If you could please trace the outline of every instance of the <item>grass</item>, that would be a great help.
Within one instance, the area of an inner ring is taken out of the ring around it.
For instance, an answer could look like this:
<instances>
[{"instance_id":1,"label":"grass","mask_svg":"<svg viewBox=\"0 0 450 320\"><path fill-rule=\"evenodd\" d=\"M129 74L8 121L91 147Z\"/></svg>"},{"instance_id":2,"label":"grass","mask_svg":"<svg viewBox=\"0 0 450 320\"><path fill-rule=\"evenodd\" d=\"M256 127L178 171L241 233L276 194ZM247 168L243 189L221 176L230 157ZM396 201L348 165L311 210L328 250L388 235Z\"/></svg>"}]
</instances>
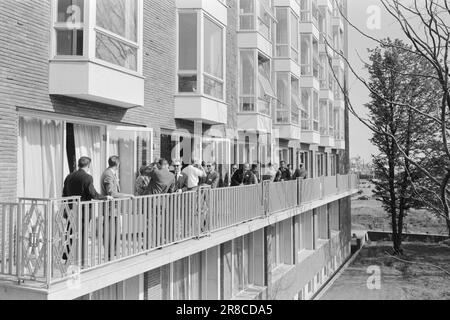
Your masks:
<instances>
[{"instance_id":1,"label":"grass","mask_svg":"<svg viewBox=\"0 0 450 320\"><path fill-rule=\"evenodd\" d=\"M363 248L358 256L321 298L324 300L450 300L450 275L442 270L430 265L438 266L450 272L450 246L438 244L408 243L404 244L405 255L400 258L414 263L399 262L385 253L391 249L391 243L372 243ZM379 267L380 272L380 288L370 290L367 285L370 275L367 270L371 266Z\"/></svg>"},{"instance_id":2,"label":"grass","mask_svg":"<svg viewBox=\"0 0 450 320\"><path fill-rule=\"evenodd\" d=\"M372 195L373 185L367 182L363 182L361 190L363 191L363 195L370 197L370 200L365 201L356 199L362 195L353 196L352 205L352 230L391 231L390 217L381 206L381 202L374 199ZM425 210L411 210L408 214L405 220L405 233L415 233L443 235L447 235L448 233L445 223L445 220Z\"/></svg>"}]
</instances>

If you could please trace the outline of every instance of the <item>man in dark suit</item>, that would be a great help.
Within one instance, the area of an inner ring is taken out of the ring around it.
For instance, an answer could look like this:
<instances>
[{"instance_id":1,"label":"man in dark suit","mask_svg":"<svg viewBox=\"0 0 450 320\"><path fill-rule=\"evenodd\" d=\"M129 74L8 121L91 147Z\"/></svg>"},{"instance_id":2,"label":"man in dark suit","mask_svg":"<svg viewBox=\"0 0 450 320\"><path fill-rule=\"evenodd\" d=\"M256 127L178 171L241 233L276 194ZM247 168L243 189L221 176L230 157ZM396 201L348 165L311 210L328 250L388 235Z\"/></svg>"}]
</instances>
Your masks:
<instances>
[{"instance_id":1,"label":"man in dark suit","mask_svg":"<svg viewBox=\"0 0 450 320\"><path fill-rule=\"evenodd\" d=\"M78 162L78 171L76 171L71 174L65 179L63 191L63 197L73 197L80 196L82 202L86 202L94 200L110 200L112 197L100 195L96 190L93 184L93 179L89 172L92 160L87 157L81 157ZM85 213L81 211L82 219L81 239L85 239ZM86 263L85 258L86 253L84 246L85 241L81 241L82 245L82 251L81 262L83 267ZM72 233L72 229L69 222L67 229L68 235ZM72 242L70 241L67 246L68 253L70 253ZM68 257L65 253L62 258L67 261ZM91 211L88 214L89 223L91 219Z\"/></svg>"},{"instance_id":2,"label":"man in dark suit","mask_svg":"<svg viewBox=\"0 0 450 320\"><path fill-rule=\"evenodd\" d=\"M308 176L306 169L305 171L304 166L303 164L300 164L298 170L297 168L292 178L293 180L302 179L307 179L307 175Z\"/></svg>"},{"instance_id":3,"label":"man in dark suit","mask_svg":"<svg viewBox=\"0 0 450 320\"><path fill-rule=\"evenodd\" d=\"M173 193L175 189L175 178L173 174L169 170L169 165L167 160L161 159L158 164L158 168L153 171L150 176L150 182L148 188L150 195Z\"/></svg>"},{"instance_id":4,"label":"man in dark suit","mask_svg":"<svg viewBox=\"0 0 450 320\"><path fill-rule=\"evenodd\" d=\"M256 174L255 176L255 172L257 169L257 165L253 165L251 168L249 163L244 166L245 173L244 174L243 184L246 185L254 185L258 183L258 180Z\"/></svg>"},{"instance_id":5,"label":"man in dark suit","mask_svg":"<svg viewBox=\"0 0 450 320\"><path fill-rule=\"evenodd\" d=\"M188 184L187 182L188 178L186 174L181 171L182 169L181 161L175 160L173 164L175 173L174 172L175 178L175 187L174 192L180 193L188 191Z\"/></svg>"},{"instance_id":6,"label":"man in dark suit","mask_svg":"<svg viewBox=\"0 0 450 320\"><path fill-rule=\"evenodd\" d=\"M71 197L80 196L82 202L90 201L95 200L106 200L110 197L100 195L96 190L93 183L93 177L89 173L91 163L91 159L87 157L82 157L78 162L78 171L76 171L71 174L65 179L63 193L63 197Z\"/></svg>"},{"instance_id":7,"label":"man in dark suit","mask_svg":"<svg viewBox=\"0 0 450 320\"><path fill-rule=\"evenodd\" d=\"M216 189L218 187L220 179L219 173L215 171L215 168L213 164L212 163L208 163L206 166L206 173L207 173L204 185L209 186L211 186L212 189Z\"/></svg>"},{"instance_id":8,"label":"man in dark suit","mask_svg":"<svg viewBox=\"0 0 450 320\"><path fill-rule=\"evenodd\" d=\"M276 176L275 181L276 182L288 181L291 180L291 174L289 170L286 165L286 163L285 161L281 161L280 165L280 169L278 171Z\"/></svg>"},{"instance_id":9,"label":"man in dark suit","mask_svg":"<svg viewBox=\"0 0 450 320\"><path fill-rule=\"evenodd\" d=\"M246 171L245 167L244 169L240 169L236 170L232 176L231 181L231 187L239 186L243 184L244 182L244 175Z\"/></svg>"}]
</instances>

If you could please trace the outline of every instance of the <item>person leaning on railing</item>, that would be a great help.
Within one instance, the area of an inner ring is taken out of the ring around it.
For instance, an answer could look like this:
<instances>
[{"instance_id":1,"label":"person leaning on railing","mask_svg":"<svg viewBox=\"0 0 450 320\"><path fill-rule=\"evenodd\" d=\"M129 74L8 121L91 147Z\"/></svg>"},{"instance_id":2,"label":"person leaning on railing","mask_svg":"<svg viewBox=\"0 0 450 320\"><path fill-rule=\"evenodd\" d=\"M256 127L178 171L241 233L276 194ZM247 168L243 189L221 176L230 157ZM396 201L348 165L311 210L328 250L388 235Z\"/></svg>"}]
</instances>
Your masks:
<instances>
[{"instance_id":1,"label":"person leaning on railing","mask_svg":"<svg viewBox=\"0 0 450 320\"><path fill-rule=\"evenodd\" d=\"M187 175L188 192L189 191L195 191L197 190L199 185L200 179L206 178L206 172L204 168L200 166L198 161L194 159L192 159L191 164L186 167L182 172Z\"/></svg>"},{"instance_id":2,"label":"person leaning on railing","mask_svg":"<svg viewBox=\"0 0 450 320\"><path fill-rule=\"evenodd\" d=\"M188 182L188 176L184 173L181 171L182 167L181 161L177 160L173 161L173 162L175 181L175 185L174 192L179 193L185 192L189 190L188 185L187 180Z\"/></svg>"},{"instance_id":3,"label":"person leaning on railing","mask_svg":"<svg viewBox=\"0 0 450 320\"><path fill-rule=\"evenodd\" d=\"M113 156L109 158L108 163L109 167L105 170L101 177L102 196L109 196L115 199L133 199L135 195L121 193L120 182L118 175L118 171L120 167L120 158L117 156ZM120 229L119 220L125 212L120 212L122 207L115 203L109 207L110 212L105 212L106 216L103 221L103 231L109 225L110 230L108 234L112 236L114 230L118 233ZM114 255L118 252L111 252L111 245L108 248L108 259L111 260L111 255ZM115 237L114 242L114 247L117 251L117 242ZM104 233L103 241L105 242L111 240L106 238ZM109 219L107 226L107 219Z\"/></svg>"},{"instance_id":4,"label":"person leaning on railing","mask_svg":"<svg viewBox=\"0 0 450 320\"><path fill-rule=\"evenodd\" d=\"M106 195L100 195L96 190L93 183L93 177L89 174L92 160L88 157L81 157L78 162L78 171L73 172L65 179L63 191L63 197L80 197L82 202L88 202L94 200L109 200L114 199L110 196ZM81 212L82 220L81 240L85 238L85 214L84 210ZM62 259L68 261L68 255L74 242L70 242L67 246L67 254L64 252ZM82 241L82 257L81 255L82 266L85 262L85 254L84 241ZM67 226L67 231L68 235L73 235L73 229L69 222ZM89 212L88 217L89 223L92 219L91 212Z\"/></svg>"},{"instance_id":5,"label":"person leaning on railing","mask_svg":"<svg viewBox=\"0 0 450 320\"><path fill-rule=\"evenodd\" d=\"M279 182L292 180L291 179L291 174L289 170L286 165L286 163L285 161L281 161L280 164L280 168L277 173L275 178L275 182Z\"/></svg>"},{"instance_id":6,"label":"person leaning on railing","mask_svg":"<svg viewBox=\"0 0 450 320\"><path fill-rule=\"evenodd\" d=\"M158 162L158 168L154 169L150 176L150 182L148 188L148 194L153 195L173 193L175 189L175 176L169 170L169 162L165 159L160 159Z\"/></svg>"},{"instance_id":7,"label":"person leaning on railing","mask_svg":"<svg viewBox=\"0 0 450 320\"><path fill-rule=\"evenodd\" d=\"M307 172L304 168L304 165L302 164L300 164L298 169L296 169L292 177L292 180L303 179L307 179Z\"/></svg>"}]
</instances>

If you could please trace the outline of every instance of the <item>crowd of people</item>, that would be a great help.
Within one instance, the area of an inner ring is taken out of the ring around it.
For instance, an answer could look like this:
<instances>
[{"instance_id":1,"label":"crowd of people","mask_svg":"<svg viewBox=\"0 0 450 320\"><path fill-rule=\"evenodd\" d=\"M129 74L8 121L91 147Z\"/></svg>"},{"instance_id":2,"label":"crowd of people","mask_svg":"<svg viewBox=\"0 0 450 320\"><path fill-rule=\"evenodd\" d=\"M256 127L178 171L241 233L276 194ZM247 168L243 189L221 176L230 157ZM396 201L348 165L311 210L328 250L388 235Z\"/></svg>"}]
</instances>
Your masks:
<instances>
[{"instance_id":1,"label":"crowd of people","mask_svg":"<svg viewBox=\"0 0 450 320\"><path fill-rule=\"evenodd\" d=\"M174 160L171 166L166 159L161 159L157 162L140 168L139 175L136 180L134 194L125 194L121 192L119 176L120 160L118 156L111 156L108 161L109 167L101 174L100 193L95 189L93 179L90 173L91 159L83 156L78 163L79 169L67 177L64 184L63 197L81 196L81 201L121 199L141 196L194 191L203 186L208 186L213 189L221 187L232 187L246 185L254 185L264 181L279 182L307 178L307 172L301 163L295 170L283 160L280 164L278 170L270 162L262 174L258 164L245 164L240 168L236 164L232 166L231 171L222 179L217 171L214 163L208 163L192 160L190 164L186 165L181 160Z\"/></svg>"},{"instance_id":2,"label":"crowd of people","mask_svg":"<svg viewBox=\"0 0 450 320\"><path fill-rule=\"evenodd\" d=\"M78 170L68 175L64 182L63 197L80 197L82 202L86 202L94 200L108 200L134 198L140 196L196 191L199 187L208 186L214 189L221 187L232 187L244 185L254 185L264 181L277 182L307 178L307 173L302 164L295 170L283 160L278 170L270 163L262 175L257 164L245 164L240 169L238 165L232 165L232 171L222 180L213 163L200 163L194 159L188 166L177 160L173 161L172 165L165 159L161 159L156 163L141 167L136 181L134 194L126 194L121 192L119 176L120 160L118 156L111 156L108 161L108 167L101 176L100 187L100 193L96 190L90 170L92 161L89 157L81 157L78 162ZM82 238L85 238L85 213L82 213ZM109 226L118 225L117 217L109 217ZM82 246L82 261L85 257L84 240ZM68 226L68 235L72 232L70 224ZM68 244L67 252L70 252L72 244ZM64 254L63 259L67 261L68 257ZM91 221L91 211L87 217ZM108 256L112 254L109 249Z\"/></svg>"}]
</instances>

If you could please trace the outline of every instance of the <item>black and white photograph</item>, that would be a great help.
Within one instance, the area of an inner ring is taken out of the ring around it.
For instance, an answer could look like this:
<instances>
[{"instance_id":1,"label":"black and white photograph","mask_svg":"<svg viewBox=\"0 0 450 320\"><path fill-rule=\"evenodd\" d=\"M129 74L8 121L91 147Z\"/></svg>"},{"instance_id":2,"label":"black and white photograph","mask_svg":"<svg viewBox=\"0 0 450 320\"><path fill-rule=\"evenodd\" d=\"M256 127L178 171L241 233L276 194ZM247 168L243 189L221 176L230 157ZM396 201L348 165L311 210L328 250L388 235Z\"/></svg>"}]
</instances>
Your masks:
<instances>
[{"instance_id":1,"label":"black and white photograph","mask_svg":"<svg viewBox=\"0 0 450 320\"><path fill-rule=\"evenodd\" d=\"M417 301L450 300L450 0L0 0L0 302L38 300L147 301L147 309L178 319L252 317L261 319L300 310L304 301Z\"/></svg>"}]
</instances>

